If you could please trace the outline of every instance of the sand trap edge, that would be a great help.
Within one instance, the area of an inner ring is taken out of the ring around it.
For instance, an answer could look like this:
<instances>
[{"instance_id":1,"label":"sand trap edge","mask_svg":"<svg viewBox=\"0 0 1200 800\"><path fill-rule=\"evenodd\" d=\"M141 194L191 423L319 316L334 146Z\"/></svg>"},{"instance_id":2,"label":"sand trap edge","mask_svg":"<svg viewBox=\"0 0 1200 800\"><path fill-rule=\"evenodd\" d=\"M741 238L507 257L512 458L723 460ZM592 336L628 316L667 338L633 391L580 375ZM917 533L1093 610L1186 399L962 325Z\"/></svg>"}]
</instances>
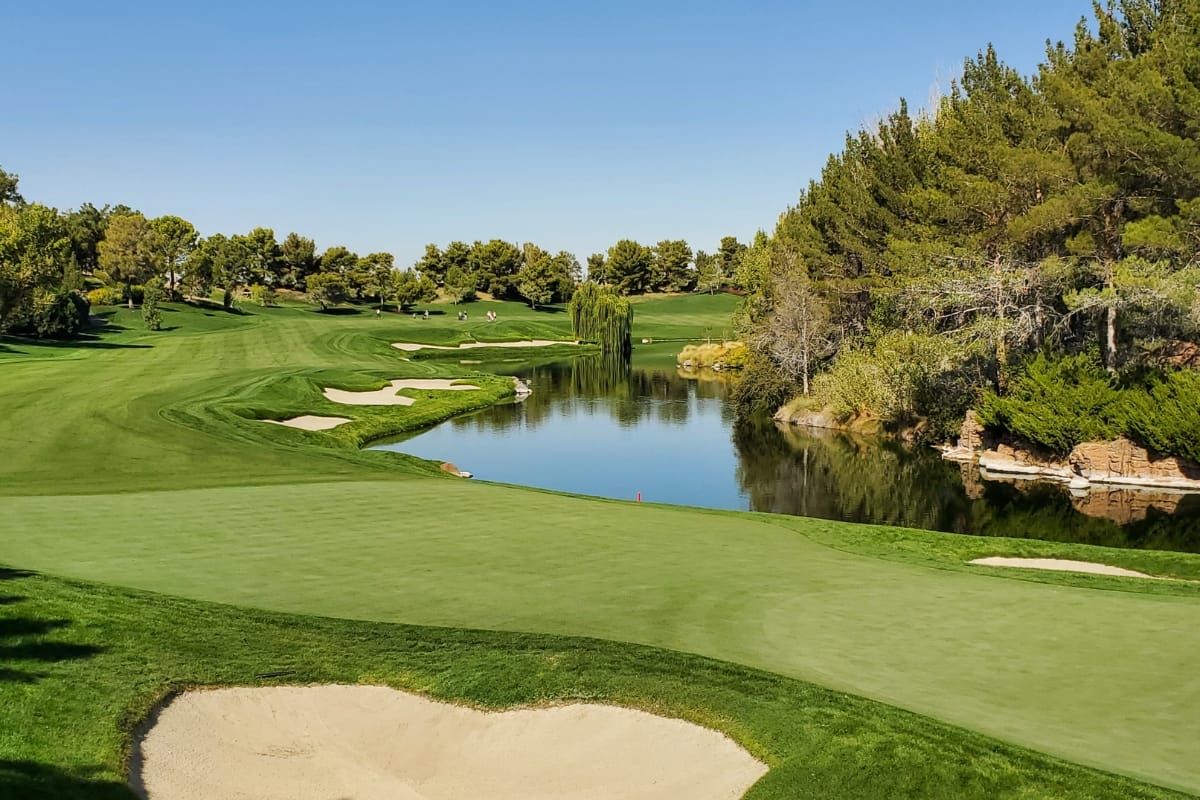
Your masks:
<instances>
[{"instance_id":1,"label":"sand trap edge","mask_svg":"<svg viewBox=\"0 0 1200 800\"><path fill-rule=\"evenodd\" d=\"M312 431L319 431L330 430L354 420L349 418L336 416L302 415L282 420L263 419L259 421L301 430Z\"/></svg>"},{"instance_id":2,"label":"sand trap edge","mask_svg":"<svg viewBox=\"0 0 1200 800\"><path fill-rule=\"evenodd\" d=\"M627 712L632 716L640 716L697 730L728 748L725 757L735 756L743 760L738 798L751 790L770 770L770 766L726 731L679 716L670 715L630 705L595 702L577 699L547 700L498 708L487 707L467 701L438 698L421 692L379 684L320 683L306 684L230 684L185 686L168 690L148 710L130 732L130 746L124 771L126 783L136 797L146 800L148 793L145 783L145 742L171 704L185 696L224 691L253 693L257 690L300 690L325 688L383 690L423 702L493 718L515 713L557 709L590 708L602 709L607 712Z\"/></svg>"},{"instance_id":3,"label":"sand trap edge","mask_svg":"<svg viewBox=\"0 0 1200 800\"><path fill-rule=\"evenodd\" d=\"M1170 580L1137 571L1103 564L1065 559L1004 557L994 556L974 559L967 564L1005 568L1031 569L1098 575L1113 577L1123 577L1156 580Z\"/></svg>"}]
</instances>

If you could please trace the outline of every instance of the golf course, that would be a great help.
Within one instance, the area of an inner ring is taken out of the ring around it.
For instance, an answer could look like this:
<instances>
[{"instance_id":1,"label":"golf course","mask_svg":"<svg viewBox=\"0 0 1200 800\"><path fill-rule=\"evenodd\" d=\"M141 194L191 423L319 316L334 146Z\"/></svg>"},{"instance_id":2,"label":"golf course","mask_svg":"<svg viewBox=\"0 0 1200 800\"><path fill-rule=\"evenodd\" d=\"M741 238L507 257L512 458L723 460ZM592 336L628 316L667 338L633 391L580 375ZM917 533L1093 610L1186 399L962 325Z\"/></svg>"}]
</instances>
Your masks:
<instances>
[{"instance_id":1,"label":"golf course","mask_svg":"<svg viewBox=\"0 0 1200 800\"><path fill-rule=\"evenodd\" d=\"M145 331L136 312L110 306L82 341L49 344L9 338L0 347L0 728L0 798L125 798L136 737L152 708L190 688L331 684L382 685L488 710L576 702L613 704L695 722L724 733L769 768L746 798L845 797L1182 797L1200 793L1200 651L1188 634L1200 624L1200 556L915 531L778 515L715 511L607 500L457 478L428 462L362 445L510 399L515 387L504 366L522 358L595 358L594 348L575 346L567 313L491 301L473 305L465 322L450 305L430 305L431 317L346 308L327 314L300 303L230 312L217 305L165 303L162 331ZM635 302L634 339L639 351L677 353L681 341L724 335L738 299L700 293ZM970 565L990 556L1071 559L1136 570L1152 579ZM364 405L328 399L385 389L393 382L410 402ZM306 416L348 419L325 431L266 424ZM462 350L397 348L395 344L495 344ZM530 339L563 343L519 350L502 345Z\"/></svg>"}]
</instances>

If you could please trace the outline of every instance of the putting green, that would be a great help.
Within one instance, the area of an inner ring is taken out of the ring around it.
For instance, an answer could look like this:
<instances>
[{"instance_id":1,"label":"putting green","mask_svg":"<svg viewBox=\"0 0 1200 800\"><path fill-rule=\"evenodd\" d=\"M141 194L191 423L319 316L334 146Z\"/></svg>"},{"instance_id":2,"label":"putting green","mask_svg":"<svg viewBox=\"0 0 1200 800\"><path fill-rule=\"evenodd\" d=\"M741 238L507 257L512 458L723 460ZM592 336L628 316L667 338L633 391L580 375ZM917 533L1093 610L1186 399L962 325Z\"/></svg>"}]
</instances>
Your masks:
<instances>
[{"instance_id":1,"label":"putting green","mask_svg":"<svg viewBox=\"0 0 1200 800\"><path fill-rule=\"evenodd\" d=\"M278 411L321 413L327 407L306 404L302 379L286 391L275 388L282 377L352 364L400 376L460 377L437 362L403 362L389 342L411 340L419 325L333 319L287 310L196 336L119 334L112 343L152 342L151 349L107 349L2 365L0 435L16 456L0 465L1 563L190 597L310 614L439 625L594 636L700 653L872 697L1076 761L1195 792L1200 790L1200 650L1189 636L1200 621L1200 600L1192 596L1097 590L922 567L842 552L805 537L806 530L826 540L851 527L831 522L641 506L413 475L403 459L323 445L329 436L247 423L243 427L211 410L227 403L279 405Z\"/></svg>"}]
</instances>

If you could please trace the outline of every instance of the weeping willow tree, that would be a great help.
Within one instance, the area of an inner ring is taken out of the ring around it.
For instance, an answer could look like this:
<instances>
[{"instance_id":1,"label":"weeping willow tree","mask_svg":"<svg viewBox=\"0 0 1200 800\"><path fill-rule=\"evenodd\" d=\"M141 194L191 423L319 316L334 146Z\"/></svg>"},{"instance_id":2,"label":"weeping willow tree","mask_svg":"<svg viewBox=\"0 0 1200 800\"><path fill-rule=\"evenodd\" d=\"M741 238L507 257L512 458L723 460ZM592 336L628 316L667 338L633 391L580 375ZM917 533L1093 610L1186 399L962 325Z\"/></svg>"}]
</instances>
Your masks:
<instances>
[{"instance_id":1,"label":"weeping willow tree","mask_svg":"<svg viewBox=\"0 0 1200 800\"><path fill-rule=\"evenodd\" d=\"M632 331L633 309L628 299L620 295L614 287L599 285L593 282L587 282L578 287L571 300L569 306L575 337L581 341L595 342L600 345L603 352L629 356L632 346Z\"/></svg>"}]
</instances>

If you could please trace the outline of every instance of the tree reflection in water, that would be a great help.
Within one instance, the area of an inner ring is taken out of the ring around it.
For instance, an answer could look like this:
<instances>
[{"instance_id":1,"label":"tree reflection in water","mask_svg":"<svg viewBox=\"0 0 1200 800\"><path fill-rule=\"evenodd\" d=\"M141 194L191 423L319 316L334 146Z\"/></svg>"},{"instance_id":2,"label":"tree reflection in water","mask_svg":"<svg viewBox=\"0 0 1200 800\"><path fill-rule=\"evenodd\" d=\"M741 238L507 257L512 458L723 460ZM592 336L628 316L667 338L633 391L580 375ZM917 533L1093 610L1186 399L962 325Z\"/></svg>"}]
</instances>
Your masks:
<instances>
[{"instance_id":1,"label":"tree reflection in water","mask_svg":"<svg viewBox=\"0 0 1200 800\"><path fill-rule=\"evenodd\" d=\"M699 506L745 509L990 536L1008 536L1116 546L1200 552L1200 496L1164 495L1134 491L1101 491L1075 498L1059 485L1027 482L1012 484L982 480L976 467L943 460L937 451L888 439L778 425L769 420L737 421L727 400L730 377L716 372L685 373L666 363L659 366L594 357L581 357L563 362L493 364L488 369L519 375L534 392L520 403L498 406L450 421L428 432L385 446L431 459L449 460L485 478L581 493L632 499L639 490L649 500Z\"/></svg>"}]
</instances>

